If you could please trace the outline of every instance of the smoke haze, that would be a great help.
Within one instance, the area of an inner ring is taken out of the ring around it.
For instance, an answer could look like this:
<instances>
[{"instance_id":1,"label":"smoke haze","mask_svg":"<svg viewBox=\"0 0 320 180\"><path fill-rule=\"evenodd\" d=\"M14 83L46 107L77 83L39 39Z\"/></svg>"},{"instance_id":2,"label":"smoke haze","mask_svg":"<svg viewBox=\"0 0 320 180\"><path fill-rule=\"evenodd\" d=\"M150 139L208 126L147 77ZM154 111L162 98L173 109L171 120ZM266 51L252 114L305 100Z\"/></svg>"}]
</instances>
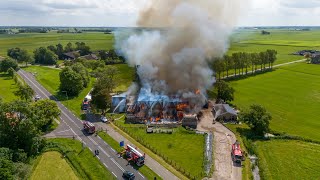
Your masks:
<instances>
[{"instance_id":1,"label":"smoke haze","mask_svg":"<svg viewBox=\"0 0 320 180\"><path fill-rule=\"evenodd\" d=\"M214 83L213 73L208 64L213 58L222 56L227 50L229 46L229 37L237 23L243 9L241 7L248 5L247 1L241 0L151 0L145 8L141 10L137 25L140 27L152 27L152 29L134 33L120 42L116 42L120 45L120 50L126 57L129 64L133 66L139 65L138 72L143 89L147 89L153 93L171 95L177 95L194 98L196 90L200 90L203 95Z\"/></svg>"}]
</instances>

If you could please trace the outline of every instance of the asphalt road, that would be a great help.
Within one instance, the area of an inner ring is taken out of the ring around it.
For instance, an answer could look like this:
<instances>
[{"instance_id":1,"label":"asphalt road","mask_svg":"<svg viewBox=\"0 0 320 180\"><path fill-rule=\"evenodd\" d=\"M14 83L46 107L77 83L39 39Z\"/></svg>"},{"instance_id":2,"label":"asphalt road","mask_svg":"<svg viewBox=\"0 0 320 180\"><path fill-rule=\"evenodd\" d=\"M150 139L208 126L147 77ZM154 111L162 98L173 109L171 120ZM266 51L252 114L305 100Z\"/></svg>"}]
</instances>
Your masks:
<instances>
[{"instance_id":1,"label":"asphalt road","mask_svg":"<svg viewBox=\"0 0 320 180\"><path fill-rule=\"evenodd\" d=\"M52 95L42 86L38 83L32 74L19 69L18 73L33 90L42 98L54 100L57 104L61 111L60 120L61 118L61 123L59 127L62 133L67 132L83 143L87 147L88 147L94 156L94 151L98 149L100 153L96 156L107 169L118 179L122 179L122 175L125 170L127 170L135 174L136 179L141 180L146 178L131 166L129 166L127 161L117 156L117 152L113 149L104 141L98 136L90 135L86 134L83 130L83 126L81 121L60 102Z\"/></svg>"}]
</instances>

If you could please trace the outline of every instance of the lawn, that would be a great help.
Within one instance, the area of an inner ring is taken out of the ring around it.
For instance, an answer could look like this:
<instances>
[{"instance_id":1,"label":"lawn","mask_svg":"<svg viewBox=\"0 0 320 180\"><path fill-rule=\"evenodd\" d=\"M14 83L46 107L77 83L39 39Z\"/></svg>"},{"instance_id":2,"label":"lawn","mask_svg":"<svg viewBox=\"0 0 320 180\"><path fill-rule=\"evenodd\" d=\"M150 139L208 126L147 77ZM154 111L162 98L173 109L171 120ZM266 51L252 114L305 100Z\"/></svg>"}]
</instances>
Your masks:
<instances>
[{"instance_id":1,"label":"lawn","mask_svg":"<svg viewBox=\"0 0 320 180\"><path fill-rule=\"evenodd\" d=\"M112 34L105 34L96 32L98 33L83 33L79 34L65 33L60 34L56 33L44 33L46 34L38 33L12 34L13 35L0 34L0 56L6 56L7 50L11 48L18 47L25 49L31 53L38 47L46 47L50 45L55 45L60 43L64 46L69 42L73 43L75 48L75 42L84 42L91 47L91 51L100 50L105 50L112 49L114 42L114 38Z\"/></svg>"},{"instance_id":2,"label":"lawn","mask_svg":"<svg viewBox=\"0 0 320 180\"><path fill-rule=\"evenodd\" d=\"M186 174L190 174L191 177L195 177L197 179L201 179L204 175L203 162L204 164L204 135L198 135L189 131L185 130L184 128L180 127L174 130L173 134L147 134L146 130L144 125L137 125L125 124L123 118L115 122L120 127L125 128L127 133L142 144L160 156L164 158L167 162L171 162L176 169L186 173Z\"/></svg>"},{"instance_id":3,"label":"lawn","mask_svg":"<svg viewBox=\"0 0 320 180\"><path fill-rule=\"evenodd\" d=\"M259 166L262 171L260 174L262 177L262 179L279 180L283 179L298 180L320 179L320 165L319 163L320 159L319 155L320 151L320 145L298 141L274 140L269 141L259 141L255 143L259 159Z\"/></svg>"},{"instance_id":4,"label":"lawn","mask_svg":"<svg viewBox=\"0 0 320 180\"><path fill-rule=\"evenodd\" d=\"M4 73L0 73L0 97L3 101L7 102L18 99L19 98L14 95L14 91L18 90L17 89L17 85L16 87L14 80L8 75Z\"/></svg>"},{"instance_id":5,"label":"lawn","mask_svg":"<svg viewBox=\"0 0 320 180\"><path fill-rule=\"evenodd\" d=\"M320 135L319 131L320 127L320 120L319 122L320 113L319 109L320 105L320 66L303 63L291 64L293 65L284 66L271 72L237 81L232 81L231 84L235 90L235 101L232 103L241 108L245 108L254 103L263 105L272 114L271 129L280 132L285 132L291 135L295 135L315 140L320 140Z\"/></svg>"},{"instance_id":6,"label":"lawn","mask_svg":"<svg viewBox=\"0 0 320 180\"><path fill-rule=\"evenodd\" d=\"M79 141L75 140L67 139L50 139L49 138L48 143L53 143L60 148L52 148L52 150L55 150L64 151L66 155L66 158L76 172L80 179L86 179L95 180L106 179L106 180L117 179L110 173L112 172L108 171L92 153L87 147L83 151L82 149L82 145ZM66 179L68 178L63 178Z\"/></svg>"},{"instance_id":7,"label":"lawn","mask_svg":"<svg viewBox=\"0 0 320 180\"><path fill-rule=\"evenodd\" d=\"M106 142L114 149L118 152L120 152L124 149L119 147L119 142L116 141L110 136L106 133L104 132L100 132L99 135L102 139ZM163 179L159 176L148 167L145 165L141 167L135 166L133 167L137 169L148 179L153 179L155 177L159 180Z\"/></svg>"},{"instance_id":8,"label":"lawn","mask_svg":"<svg viewBox=\"0 0 320 180\"><path fill-rule=\"evenodd\" d=\"M134 72L134 68L130 67L126 64L118 64L116 65L112 65L114 66L118 69L119 73L117 74L115 78L116 80L117 86L115 90L116 91L122 92L127 91L128 88L132 83L134 79L135 74Z\"/></svg>"},{"instance_id":9,"label":"lawn","mask_svg":"<svg viewBox=\"0 0 320 180\"><path fill-rule=\"evenodd\" d=\"M81 104L84 98L90 91L91 90L95 80L96 79L92 78L91 79L90 85L81 92L78 97L68 97L68 100L66 94L58 94L59 88L60 83L59 74L61 70L42 66L30 66L26 68L23 69L26 71L36 74L36 78L42 86L44 86L50 93L54 95L70 110L76 115L80 117L82 113L81 108Z\"/></svg>"},{"instance_id":10,"label":"lawn","mask_svg":"<svg viewBox=\"0 0 320 180\"><path fill-rule=\"evenodd\" d=\"M49 180L47 179L57 180L62 179L75 180L79 179L73 171L73 170L59 152L52 151L54 152L47 152L43 154L40 158L40 160L31 176L31 180Z\"/></svg>"}]
</instances>

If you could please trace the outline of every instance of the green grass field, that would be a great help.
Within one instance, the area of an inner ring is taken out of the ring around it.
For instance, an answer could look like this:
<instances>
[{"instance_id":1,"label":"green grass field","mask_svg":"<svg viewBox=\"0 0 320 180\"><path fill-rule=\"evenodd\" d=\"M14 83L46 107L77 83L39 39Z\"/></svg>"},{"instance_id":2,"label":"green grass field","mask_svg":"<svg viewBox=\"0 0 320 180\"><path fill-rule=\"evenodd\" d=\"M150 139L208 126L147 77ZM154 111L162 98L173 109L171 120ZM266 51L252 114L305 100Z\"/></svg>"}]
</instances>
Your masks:
<instances>
[{"instance_id":1,"label":"green grass field","mask_svg":"<svg viewBox=\"0 0 320 180\"><path fill-rule=\"evenodd\" d=\"M320 145L298 141L274 140L269 141L259 141L255 143L257 150L259 158L259 166L262 170L261 175L262 179L275 180L287 179L294 180L303 180L320 179L320 165L319 163L320 159L319 155L320 151Z\"/></svg>"},{"instance_id":2,"label":"green grass field","mask_svg":"<svg viewBox=\"0 0 320 180\"><path fill-rule=\"evenodd\" d=\"M130 67L126 64L118 64L116 65L112 65L114 66L118 69L119 73L115 78L116 80L117 86L115 90L115 91L119 91L122 92L127 91L128 88L132 83L134 79L134 68Z\"/></svg>"},{"instance_id":3,"label":"green grass field","mask_svg":"<svg viewBox=\"0 0 320 180\"><path fill-rule=\"evenodd\" d=\"M57 180L62 179L75 180L79 179L73 171L73 170L62 156L59 152L53 152L47 152L43 154L40 158L40 160L31 176L31 180L49 180L47 179Z\"/></svg>"},{"instance_id":4,"label":"green grass field","mask_svg":"<svg viewBox=\"0 0 320 180\"><path fill-rule=\"evenodd\" d=\"M78 34L64 33L60 34L56 33L47 33L43 34L39 33L27 33L25 34L16 34L12 35L2 34L0 36L0 56L6 56L7 50L11 48L18 47L28 50L31 54L37 47L46 47L50 45L55 45L60 43L64 46L69 42L75 43L76 42L84 42L92 48L90 49L94 51L97 50L104 50L113 49L114 39L113 35L101 33L84 33Z\"/></svg>"},{"instance_id":5,"label":"green grass field","mask_svg":"<svg viewBox=\"0 0 320 180\"><path fill-rule=\"evenodd\" d=\"M106 169L103 164L101 164L99 160L95 157L94 157L92 152L87 148L85 148L82 152L82 145L79 141L68 139L48 139L49 144L50 142L57 143L59 146L60 150L62 149L67 152L66 154L66 158L72 166L72 167L76 172L78 176L81 179L89 179L96 180L105 179L107 180L116 179L111 173L111 172Z\"/></svg>"},{"instance_id":6,"label":"green grass field","mask_svg":"<svg viewBox=\"0 0 320 180\"><path fill-rule=\"evenodd\" d=\"M275 64L279 64L302 59L304 58L301 56L291 55L292 53L300 50L311 49L320 49L320 41L316 39L320 34L320 30L308 31L301 31L275 30L270 30L271 35L261 35L261 31L256 31L243 30L237 32L232 36L231 41L231 45L228 54L232 54L234 52L244 51L245 52L257 52L264 51L268 49L274 49L278 51L278 59Z\"/></svg>"},{"instance_id":7,"label":"green grass field","mask_svg":"<svg viewBox=\"0 0 320 180\"><path fill-rule=\"evenodd\" d=\"M203 172L204 154L204 136L191 133L181 127L174 129L173 134L147 134L146 130L144 125L137 125L125 124L123 119L119 119L121 120L116 121L116 124L125 128L134 139L139 139L142 144L150 149L154 152L156 151L156 154L165 156L169 161L173 161L176 166L172 166L176 168L176 169L190 173L191 177L198 177L195 179L199 179L204 176Z\"/></svg>"},{"instance_id":8,"label":"green grass field","mask_svg":"<svg viewBox=\"0 0 320 180\"><path fill-rule=\"evenodd\" d=\"M3 101L8 102L19 98L14 95L14 91L18 90L17 89L17 85L16 87L14 80L8 75L4 73L0 73L0 97Z\"/></svg>"},{"instance_id":9,"label":"green grass field","mask_svg":"<svg viewBox=\"0 0 320 180\"><path fill-rule=\"evenodd\" d=\"M273 118L271 122L271 129L280 132L285 132L291 135L295 135L316 140L320 140L320 135L319 131L320 127L320 123L319 119L320 113L319 109L320 105L320 66L302 63L298 63L282 67L271 72L241 80L231 82L231 84L235 89L235 99L234 104L241 108L246 108L250 105L256 103L265 106L267 110L271 112Z\"/></svg>"}]
</instances>

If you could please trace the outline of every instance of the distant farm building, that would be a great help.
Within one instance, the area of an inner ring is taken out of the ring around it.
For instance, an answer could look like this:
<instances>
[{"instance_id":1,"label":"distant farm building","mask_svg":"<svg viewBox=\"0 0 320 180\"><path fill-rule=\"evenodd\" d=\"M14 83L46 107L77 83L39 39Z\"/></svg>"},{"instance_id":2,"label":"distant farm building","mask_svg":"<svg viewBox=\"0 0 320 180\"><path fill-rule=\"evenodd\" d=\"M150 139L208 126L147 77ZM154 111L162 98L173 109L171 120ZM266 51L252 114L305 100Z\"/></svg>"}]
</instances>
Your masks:
<instances>
[{"instance_id":1,"label":"distant farm building","mask_svg":"<svg viewBox=\"0 0 320 180\"><path fill-rule=\"evenodd\" d=\"M91 54L87 55L79 57L80 58L88 60L98 60L99 58L94 54Z\"/></svg>"},{"instance_id":2,"label":"distant farm building","mask_svg":"<svg viewBox=\"0 0 320 180\"><path fill-rule=\"evenodd\" d=\"M76 56L80 53L77 51L71 51L73 52L68 52L63 54L63 59L66 60L74 60L78 57Z\"/></svg>"},{"instance_id":3,"label":"distant farm building","mask_svg":"<svg viewBox=\"0 0 320 180\"><path fill-rule=\"evenodd\" d=\"M227 104L218 104L214 105L213 109L212 113L213 111L214 120L219 121L226 121L224 122L231 121L236 121L238 116L236 111Z\"/></svg>"},{"instance_id":4,"label":"distant farm building","mask_svg":"<svg viewBox=\"0 0 320 180\"><path fill-rule=\"evenodd\" d=\"M262 35L270 35L271 33L267 31L263 30L261 32Z\"/></svg>"}]
</instances>

